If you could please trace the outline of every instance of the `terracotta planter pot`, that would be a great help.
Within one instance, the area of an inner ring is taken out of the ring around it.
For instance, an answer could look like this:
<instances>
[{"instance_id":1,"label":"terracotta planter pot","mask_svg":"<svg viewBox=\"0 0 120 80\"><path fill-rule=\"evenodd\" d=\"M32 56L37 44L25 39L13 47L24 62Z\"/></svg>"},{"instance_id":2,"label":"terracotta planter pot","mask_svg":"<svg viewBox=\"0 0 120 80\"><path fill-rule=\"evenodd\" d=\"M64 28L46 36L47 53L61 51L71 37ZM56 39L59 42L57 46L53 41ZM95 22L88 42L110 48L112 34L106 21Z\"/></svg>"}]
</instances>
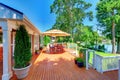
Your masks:
<instances>
[{"instance_id":1,"label":"terracotta planter pot","mask_svg":"<svg viewBox=\"0 0 120 80\"><path fill-rule=\"evenodd\" d=\"M18 69L14 68L12 69L14 70L16 75L18 79L22 79L26 77L28 75L29 69L32 64L30 64L30 65L24 68L19 68L21 69L16 68Z\"/></svg>"}]
</instances>

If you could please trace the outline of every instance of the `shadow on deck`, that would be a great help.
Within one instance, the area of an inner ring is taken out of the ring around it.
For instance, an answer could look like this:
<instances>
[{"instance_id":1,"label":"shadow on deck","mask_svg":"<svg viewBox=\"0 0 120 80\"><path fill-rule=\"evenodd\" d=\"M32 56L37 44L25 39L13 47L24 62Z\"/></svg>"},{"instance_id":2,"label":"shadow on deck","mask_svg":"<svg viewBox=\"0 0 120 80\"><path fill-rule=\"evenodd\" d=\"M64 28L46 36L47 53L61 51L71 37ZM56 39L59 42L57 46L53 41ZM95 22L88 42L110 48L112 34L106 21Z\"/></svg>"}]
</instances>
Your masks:
<instances>
[{"instance_id":1,"label":"shadow on deck","mask_svg":"<svg viewBox=\"0 0 120 80\"><path fill-rule=\"evenodd\" d=\"M99 73L95 70L91 68L92 69L86 70L85 67L81 68L78 68L74 63L74 56L73 56L67 52L66 52L62 54L45 54L43 51L42 53L38 55L34 55L32 61L32 66L30 70L29 75L25 78L22 80L118 80L118 71L113 71L102 73L104 74ZM15 75L10 79L13 80L17 80L16 76Z\"/></svg>"}]
</instances>

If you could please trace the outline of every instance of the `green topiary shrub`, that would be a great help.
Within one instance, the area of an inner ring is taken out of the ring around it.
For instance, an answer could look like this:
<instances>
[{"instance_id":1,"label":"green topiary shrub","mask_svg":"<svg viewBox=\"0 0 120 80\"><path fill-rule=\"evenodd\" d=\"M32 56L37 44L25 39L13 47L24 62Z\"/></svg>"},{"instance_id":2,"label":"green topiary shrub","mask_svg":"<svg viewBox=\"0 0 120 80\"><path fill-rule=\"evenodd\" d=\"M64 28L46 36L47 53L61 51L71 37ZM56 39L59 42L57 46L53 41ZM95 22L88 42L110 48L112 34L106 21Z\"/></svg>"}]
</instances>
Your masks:
<instances>
[{"instance_id":1,"label":"green topiary shrub","mask_svg":"<svg viewBox=\"0 0 120 80\"><path fill-rule=\"evenodd\" d=\"M14 58L14 63L15 61L14 66L14 68L23 68L29 65L30 64L31 56L32 58L31 49L31 45L28 32L26 30L24 25L20 25L17 31L16 30L15 43Z\"/></svg>"}]
</instances>

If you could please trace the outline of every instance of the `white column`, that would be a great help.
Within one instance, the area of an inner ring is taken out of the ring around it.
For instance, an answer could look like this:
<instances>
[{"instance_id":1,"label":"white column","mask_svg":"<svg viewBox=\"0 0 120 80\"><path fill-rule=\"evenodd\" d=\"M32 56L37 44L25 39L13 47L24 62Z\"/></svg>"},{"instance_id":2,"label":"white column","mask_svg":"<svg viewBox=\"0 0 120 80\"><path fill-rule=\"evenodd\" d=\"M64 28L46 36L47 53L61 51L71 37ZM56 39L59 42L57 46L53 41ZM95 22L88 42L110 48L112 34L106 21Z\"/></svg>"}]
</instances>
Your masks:
<instances>
[{"instance_id":1,"label":"white column","mask_svg":"<svg viewBox=\"0 0 120 80\"><path fill-rule=\"evenodd\" d=\"M10 42L11 44L11 39L10 30L8 29L7 22L6 21L2 21L1 23L0 21L0 26L2 27L3 35L3 71L2 80L10 80L8 79L12 76L11 63L11 46Z\"/></svg>"},{"instance_id":2,"label":"white column","mask_svg":"<svg viewBox=\"0 0 120 80\"><path fill-rule=\"evenodd\" d=\"M86 50L86 70L90 69L89 68L88 63L88 50Z\"/></svg>"},{"instance_id":3,"label":"white column","mask_svg":"<svg viewBox=\"0 0 120 80\"><path fill-rule=\"evenodd\" d=\"M11 64L12 59L12 55L11 51L12 53L11 49L12 51L11 42L11 33L12 29L9 29L8 32L8 45L9 43L8 48L9 52L8 53L8 64L9 74L9 78L11 78L13 74L12 69L12 62ZM14 47L14 46L13 45L13 47ZM13 50L13 52L14 52L14 51Z\"/></svg>"},{"instance_id":4,"label":"white column","mask_svg":"<svg viewBox=\"0 0 120 80\"><path fill-rule=\"evenodd\" d=\"M34 31L31 35L31 51L33 55L35 51L34 46Z\"/></svg>"},{"instance_id":5,"label":"white column","mask_svg":"<svg viewBox=\"0 0 120 80\"><path fill-rule=\"evenodd\" d=\"M45 35L41 34L40 39L40 47L43 47L44 46L43 42L44 44L44 39L43 41L44 36Z\"/></svg>"},{"instance_id":6,"label":"white column","mask_svg":"<svg viewBox=\"0 0 120 80\"><path fill-rule=\"evenodd\" d=\"M12 56L14 56L14 52L15 44L15 36L16 32L11 33L13 34L12 39L13 37L12 49L12 53L13 51Z\"/></svg>"},{"instance_id":7,"label":"white column","mask_svg":"<svg viewBox=\"0 0 120 80\"><path fill-rule=\"evenodd\" d=\"M34 36L34 44L35 44L34 48L35 50L39 50L39 36L40 35L36 34Z\"/></svg>"}]
</instances>

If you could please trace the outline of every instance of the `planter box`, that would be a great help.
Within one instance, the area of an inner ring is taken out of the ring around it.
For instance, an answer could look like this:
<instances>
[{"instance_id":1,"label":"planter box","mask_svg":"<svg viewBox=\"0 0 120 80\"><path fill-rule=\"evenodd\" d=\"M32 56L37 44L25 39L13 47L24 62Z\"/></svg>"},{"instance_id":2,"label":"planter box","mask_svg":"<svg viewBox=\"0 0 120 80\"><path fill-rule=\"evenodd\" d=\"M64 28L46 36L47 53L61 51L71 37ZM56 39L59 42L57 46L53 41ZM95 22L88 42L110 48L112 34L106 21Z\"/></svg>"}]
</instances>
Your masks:
<instances>
[{"instance_id":1,"label":"planter box","mask_svg":"<svg viewBox=\"0 0 120 80\"><path fill-rule=\"evenodd\" d=\"M29 69L32 64L30 64L30 65L24 68L19 68L21 69L16 68L18 69L14 68L12 69L14 70L16 75L18 79L22 79L26 77L28 75Z\"/></svg>"}]
</instances>

